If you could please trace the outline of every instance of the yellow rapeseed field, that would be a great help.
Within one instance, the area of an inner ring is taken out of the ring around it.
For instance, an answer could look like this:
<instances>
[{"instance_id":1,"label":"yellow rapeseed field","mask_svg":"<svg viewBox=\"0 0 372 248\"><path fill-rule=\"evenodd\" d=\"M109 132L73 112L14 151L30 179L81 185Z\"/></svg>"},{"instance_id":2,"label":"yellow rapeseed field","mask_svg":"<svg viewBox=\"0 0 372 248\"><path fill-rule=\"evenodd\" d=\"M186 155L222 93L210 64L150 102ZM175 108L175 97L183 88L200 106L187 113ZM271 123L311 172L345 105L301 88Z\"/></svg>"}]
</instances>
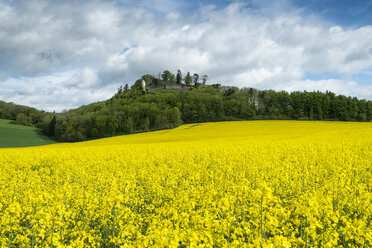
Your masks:
<instances>
[{"instance_id":1,"label":"yellow rapeseed field","mask_svg":"<svg viewBox=\"0 0 372 248\"><path fill-rule=\"evenodd\" d=\"M170 130L116 137L86 142L67 144L59 144L30 148L0 149L0 247L7 247L344 247L372 247L372 123L282 121L244 121L195 124L186 125Z\"/></svg>"}]
</instances>

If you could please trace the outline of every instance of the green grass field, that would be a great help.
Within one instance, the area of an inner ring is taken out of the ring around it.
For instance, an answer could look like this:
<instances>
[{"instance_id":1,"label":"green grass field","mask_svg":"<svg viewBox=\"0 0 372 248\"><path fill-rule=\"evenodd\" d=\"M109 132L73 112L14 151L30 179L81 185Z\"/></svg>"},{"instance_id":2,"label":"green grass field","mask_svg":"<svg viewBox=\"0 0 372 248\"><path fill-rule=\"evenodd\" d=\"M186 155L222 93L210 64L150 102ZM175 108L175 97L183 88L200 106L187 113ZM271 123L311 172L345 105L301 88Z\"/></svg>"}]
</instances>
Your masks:
<instances>
[{"instance_id":1,"label":"green grass field","mask_svg":"<svg viewBox=\"0 0 372 248\"><path fill-rule=\"evenodd\" d=\"M41 130L33 127L11 124L9 120L0 119L0 148L13 147L20 147L35 146L52 144L57 142L46 136L41 133Z\"/></svg>"}]
</instances>

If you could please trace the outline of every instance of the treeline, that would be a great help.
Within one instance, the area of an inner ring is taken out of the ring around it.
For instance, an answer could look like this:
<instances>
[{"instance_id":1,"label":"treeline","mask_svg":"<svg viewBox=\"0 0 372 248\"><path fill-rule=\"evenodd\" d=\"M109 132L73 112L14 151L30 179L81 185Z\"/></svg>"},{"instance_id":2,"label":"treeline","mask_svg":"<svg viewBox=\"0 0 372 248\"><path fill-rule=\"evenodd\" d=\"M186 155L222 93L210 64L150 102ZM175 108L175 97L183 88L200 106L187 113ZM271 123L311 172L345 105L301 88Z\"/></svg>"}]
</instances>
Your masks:
<instances>
[{"instance_id":1,"label":"treeline","mask_svg":"<svg viewBox=\"0 0 372 248\"><path fill-rule=\"evenodd\" d=\"M9 103L2 101L0 101L0 118L2 119L6 119L13 120L13 123L22 125L33 126L37 127L42 128L43 124L43 120L48 121L46 117L51 115L51 113L47 113L44 111L40 111L34 108L26 106L14 104L15 103Z\"/></svg>"},{"instance_id":2,"label":"treeline","mask_svg":"<svg viewBox=\"0 0 372 248\"><path fill-rule=\"evenodd\" d=\"M278 92L271 90L262 91L250 88L223 87L218 89L212 87L196 88L189 91L163 90L146 92L133 88L122 90L112 98L106 101L92 104L60 114L44 128L45 132L63 141L77 141L104 137L122 134L128 134L147 131L164 129L176 127L183 123L234 120L326 120L351 121L372 121L372 102L335 94L331 92L295 92L289 93L284 91Z\"/></svg>"},{"instance_id":3,"label":"treeline","mask_svg":"<svg viewBox=\"0 0 372 248\"><path fill-rule=\"evenodd\" d=\"M180 72L175 76L165 71L158 82L155 77L148 75L141 77L149 84L167 82L179 84L186 80L186 84L195 86L190 91L168 90L160 90L147 92L142 90L138 79L130 89L128 85L119 88L116 94L109 100L86 105L63 113L54 114L11 103L0 102L0 118L12 119L19 124L30 125L42 128L44 133L61 141L79 141L123 134L127 134L172 128L176 127L183 123L235 120L319 120L342 121L372 121L372 101L360 100L355 97L348 97L330 92L291 92L267 90L259 90L251 88L223 87L215 87L204 84L208 76L203 76L203 82L199 83L197 74L191 81L189 72L183 79Z\"/></svg>"}]
</instances>

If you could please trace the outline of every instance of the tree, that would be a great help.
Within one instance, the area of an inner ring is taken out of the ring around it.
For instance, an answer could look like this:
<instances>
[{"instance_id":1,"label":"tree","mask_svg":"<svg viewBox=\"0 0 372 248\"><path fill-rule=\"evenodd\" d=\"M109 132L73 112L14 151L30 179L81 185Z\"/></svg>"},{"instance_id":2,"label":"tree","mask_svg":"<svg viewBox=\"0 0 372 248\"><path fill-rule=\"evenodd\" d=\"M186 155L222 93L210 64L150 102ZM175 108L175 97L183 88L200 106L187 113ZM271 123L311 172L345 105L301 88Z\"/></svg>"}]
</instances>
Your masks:
<instances>
[{"instance_id":1,"label":"tree","mask_svg":"<svg viewBox=\"0 0 372 248\"><path fill-rule=\"evenodd\" d=\"M186 84L187 85L191 85L192 81L192 77L191 77L189 72L188 72L184 79L184 80Z\"/></svg>"},{"instance_id":2,"label":"tree","mask_svg":"<svg viewBox=\"0 0 372 248\"><path fill-rule=\"evenodd\" d=\"M203 75L202 80L202 82L205 86L207 79L208 81L208 75Z\"/></svg>"},{"instance_id":3,"label":"tree","mask_svg":"<svg viewBox=\"0 0 372 248\"><path fill-rule=\"evenodd\" d=\"M29 123L28 116L24 113L18 113L16 117L16 121L14 121L18 124L23 125L28 125Z\"/></svg>"},{"instance_id":4,"label":"tree","mask_svg":"<svg viewBox=\"0 0 372 248\"><path fill-rule=\"evenodd\" d=\"M131 89L140 90L141 88L141 79L136 80L135 82L131 87Z\"/></svg>"},{"instance_id":5,"label":"tree","mask_svg":"<svg viewBox=\"0 0 372 248\"><path fill-rule=\"evenodd\" d=\"M193 79L194 85L198 84L199 79L199 75L195 73L194 72Z\"/></svg>"},{"instance_id":6,"label":"tree","mask_svg":"<svg viewBox=\"0 0 372 248\"><path fill-rule=\"evenodd\" d=\"M54 115L50 123L49 128L49 134L50 136L54 136L55 134L56 120L56 116Z\"/></svg>"},{"instance_id":7,"label":"tree","mask_svg":"<svg viewBox=\"0 0 372 248\"><path fill-rule=\"evenodd\" d=\"M175 77L174 74L173 75L170 71L166 70L162 73L162 75L161 76L164 81L169 81L174 82Z\"/></svg>"},{"instance_id":8,"label":"tree","mask_svg":"<svg viewBox=\"0 0 372 248\"><path fill-rule=\"evenodd\" d=\"M150 130L150 122L149 117L146 117L144 120L142 129L144 130L142 131L146 131L146 132Z\"/></svg>"},{"instance_id":9,"label":"tree","mask_svg":"<svg viewBox=\"0 0 372 248\"><path fill-rule=\"evenodd\" d=\"M160 84L159 83L159 79L157 78L153 78L151 84L156 85Z\"/></svg>"},{"instance_id":10,"label":"tree","mask_svg":"<svg viewBox=\"0 0 372 248\"><path fill-rule=\"evenodd\" d=\"M127 93L129 91L129 87L128 84L125 84L124 89L124 93Z\"/></svg>"},{"instance_id":11,"label":"tree","mask_svg":"<svg viewBox=\"0 0 372 248\"><path fill-rule=\"evenodd\" d=\"M176 78L176 82L177 84L181 84L182 82L182 74L180 70L178 70L177 73Z\"/></svg>"},{"instance_id":12,"label":"tree","mask_svg":"<svg viewBox=\"0 0 372 248\"><path fill-rule=\"evenodd\" d=\"M140 78L144 80L145 80L146 85L150 85L151 84L154 77L153 75L147 74L145 75L144 75Z\"/></svg>"},{"instance_id":13,"label":"tree","mask_svg":"<svg viewBox=\"0 0 372 248\"><path fill-rule=\"evenodd\" d=\"M234 94L236 89L234 87L230 87L224 92L224 96L227 96L225 97L230 96L233 94Z\"/></svg>"},{"instance_id":14,"label":"tree","mask_svg":"<svg viewBox=\"0 0 372 248\"><path fill-rule=\"evenodd\" d=\"M123 90L123 86L120 86L118 89L117 93L115 94L118 95L122 94Z\"/></svg>"}]
</instances>

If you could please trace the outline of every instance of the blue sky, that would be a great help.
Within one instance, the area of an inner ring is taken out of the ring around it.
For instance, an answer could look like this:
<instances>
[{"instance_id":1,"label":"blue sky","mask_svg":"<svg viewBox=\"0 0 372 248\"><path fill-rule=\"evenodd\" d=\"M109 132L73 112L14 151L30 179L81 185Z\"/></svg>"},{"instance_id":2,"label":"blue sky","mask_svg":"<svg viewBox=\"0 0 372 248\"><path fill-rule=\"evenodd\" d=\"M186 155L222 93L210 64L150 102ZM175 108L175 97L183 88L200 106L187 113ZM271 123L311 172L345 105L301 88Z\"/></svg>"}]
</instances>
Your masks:
<instances>
[{"instance_id":1,"label":"blue sky","mask_svg":"<svg viewBox=\"0 0 372 248\"><path fill-rule=\"evenodd\" d=\"M328 90L341 94L372 100L372 1L290 0L213 1L209 0L189 1L159 0L96 0L92 1L72 0L61 1L35 0L0 0L0 100L10 101L50 111L59 111L106 99L112 96L120 85L127 83L131 84L142 75L149 73L155 75L167 69L176 72L178 68L185 74L189 72L209 75L209 82L242 87L254 87L259 89L324 91Z\"/></svg>"},{"instance_id":2,"label":"blue sky","mask_svg":"<svg viewBox=\"0 0 372 248\"><path fill-rule=\"evenodd\" d=\"M292 10L296 9L301 11L303 15L307 15L309 16L314 15L328 22L346 27L358 27L372 24L372 0L304 0L272 1L262 0L260 1L240 1L245 3L250 7L259 10L263 7L269 7L277 2L281 5L283 9ZM189 8L194 10L204 5L215 5L219 8L223 8L236 1L226 0L219 0L215 1L209 0L200 0L198 1L188 1Z\"/></svg>"},{"instance_id":3,"label":"blue sky","mask_svg":"<svg viewBox=\"0 0 372 248\"><path fill-rule=\"evenodd\" d=\"M313 14L317 15L325 20L335 24L347 27L358 27L372 24L372 1L368 0L312 0L308 1L298 0L293 0L292 2L296 7L304 8L304 12L307 14Z\"/></svg>"}]
</instances>

